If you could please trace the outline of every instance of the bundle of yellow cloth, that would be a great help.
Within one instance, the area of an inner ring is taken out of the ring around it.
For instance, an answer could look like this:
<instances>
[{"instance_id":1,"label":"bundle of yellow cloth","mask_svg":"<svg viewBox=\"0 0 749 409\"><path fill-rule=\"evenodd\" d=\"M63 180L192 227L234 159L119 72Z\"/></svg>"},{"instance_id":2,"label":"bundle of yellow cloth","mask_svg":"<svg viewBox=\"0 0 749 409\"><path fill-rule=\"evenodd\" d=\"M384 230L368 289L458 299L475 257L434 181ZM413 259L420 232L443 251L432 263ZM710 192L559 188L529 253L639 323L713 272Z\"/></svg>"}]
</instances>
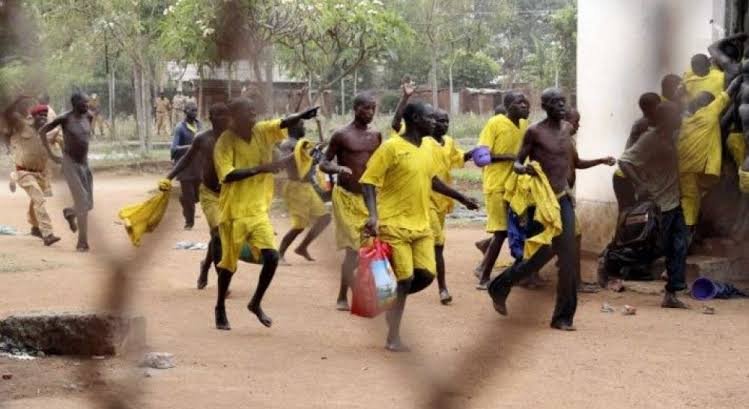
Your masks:
<instances>
[{"instance_id":1,"label":"bundle of yellow cloth","mask_svg":"<svg viewBox=\"0 0 749 409\"><path fill-rule=\"evenodd\" d=\"M521 175L512 172L505 185L504 198L509 204L512 210L519 215L523 215L531 205L535 207L534 220L543 226L543 230L538 234L527 238L524 245L524 258L529 259L542 247L551 244L553 238L561 234L562 230L562 225L559 202L547 178L538 162L532 161L527 164L533 168L539 176Z\"/></svg>"},{"instance_id":2,"label":"bundle of yellow cloth","mask_svg":"<svg viewBox=\"0 0 749 409\"><path fill-rule=\"evenodd\" d=\"M694 72L690 70L684 73L683 78L683 82L689 100L693 99L701 92L705 91L710 93L717 97L725 88L725 73L716 67L711 67L707 75L703 77L697 76Z\"/></svg>"},{"instance_id":3,"label":"bundle of yellow cloth","mask_svg":"<svg viewBox=\"0 0 749 409\"><path fill-rule=\"evenodd\" d=\"M118 216L123 222L127 233L133 245L140 246L142 236L147 232L153 232L163 218L168 205L171 187L171 181L164 179L158 182L159 192L155 195L144 202L126 206L119 211Z\"/></svg>"},{"instance_id":4,"label":"bundle of yellow cloth","mask_svg":"<svg viewBox=\"0 0 749 409\"><path fill-rule=\"evenodd\" d=\"M304 177L309 172L311 168L313 163L313 159L311 155L311 152L315 145L310 141L306 139L302 139L295 145L293 154L299 177Z\"/></svg>"},{"instance_id":5,"label":"bundle of yellow cloth","mask_svg":"<svg viewBox=\"0 0 749 409\"><path fill-rule=\"evenodd\" d=\"M740 191L743 193L749 193L749 171L745 171L741 169L740 168L738 172L739 176L739 183Z\"/></svg>"}]
</instances>

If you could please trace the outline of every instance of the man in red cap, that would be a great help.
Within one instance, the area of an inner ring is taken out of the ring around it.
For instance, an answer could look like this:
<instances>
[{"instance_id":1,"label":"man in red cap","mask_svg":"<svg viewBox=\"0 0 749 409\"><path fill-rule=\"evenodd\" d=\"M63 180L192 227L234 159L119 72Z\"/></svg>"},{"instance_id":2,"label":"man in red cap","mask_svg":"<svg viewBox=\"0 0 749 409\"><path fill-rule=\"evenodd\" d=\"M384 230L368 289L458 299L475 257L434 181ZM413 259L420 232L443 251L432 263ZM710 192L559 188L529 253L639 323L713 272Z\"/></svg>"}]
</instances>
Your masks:
<instances>
[{"instance_id":1,"label":"man in red cap","mask_svg":"<svg viewBox=\"0 0 749 409\"><path fill-rule=\"evenodd\" d=\"M19 101L16 105L17 118L27 118L30 111L34 122L30 125L26 119L20 120L9 138L10 152L14 160L15 170L11 176L10 187L11 192L15 192L17 185L25 190L30 199L28 214L28 220L31 225L31 235L41 238L46 246L50 246L61 239L53 234L51 219L45 207L45 200L44 189L47 183L44 175L47 159L47 153L38 135L38 131L47 121L47 106L40 105L34 106L29 112L28 105Z\"/></svg>"}]
</instances>

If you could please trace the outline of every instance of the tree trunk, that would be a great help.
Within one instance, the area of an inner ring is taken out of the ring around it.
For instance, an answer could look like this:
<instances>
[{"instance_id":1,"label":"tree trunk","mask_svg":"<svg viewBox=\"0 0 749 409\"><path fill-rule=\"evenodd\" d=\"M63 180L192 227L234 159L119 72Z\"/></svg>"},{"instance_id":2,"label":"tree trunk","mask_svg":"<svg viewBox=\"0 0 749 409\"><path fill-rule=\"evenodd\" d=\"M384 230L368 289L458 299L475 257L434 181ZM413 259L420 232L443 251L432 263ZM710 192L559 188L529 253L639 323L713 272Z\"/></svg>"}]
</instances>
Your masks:
<instances>
[{"instance_id":1,"label":"tree trunk","mask_svg":"<svg viewBox=\"0 0 749 409\"><path fill-rule=\"evenodd\" d=\"M435 47L432 47L431 50L431 56L430 54L431 64L430 78L432 93L432 105L436 108L438 108L438 97L437 74L437 53Z\"/></svg>"},{"instance_id":2,"label":"tree trunk","mask_svg":"<svg viewBox=\"0 0 749 409\"><path fill-rule=\"evenodd\" d=\"M341 105L341 109L340 113L341 115L345 115L345 79L342 77L340 81L340 85Z\"/></svg>"},{"instance_id":3,"label":"tree trunk","mask_svg":"<svg viewBox=\"0 0 749 409\"><path fill-rule=\"evenodd\" d=\"M355 97L357 95L358 81L358 70L357 68L354 72L353 92L353 94L351 94Z\"/></svg>"},{"instance_id":4,"label":"tree trunk","mask_svg":"<svg viewBox=\"0 0 749 409\"><path fill-rule=\"evenodd\" d=\"M134 93L135 113L136 131L140 146L141 154L145 155L147 151L146 142L146 133L145 128L152 126L146 120L144 113L143 95L142 88L142 78L143 74L141 65L133 64L133 79Z\"/></svg>"},{"instance_id":5,"label":"tree trunk","mask_svg":"<svg viewBox=\"0 0 749 409\"><path fill-rule=\"evenodd\" d=\"M114 67L110 67L110 74L108 80L108 85L109 99L108 103L109 115L108 117L109 121L109 127L110 139L116 140L116 127L115 123L116 119L115 109L116 89L115 91L116 79Z\"/></svg>"},{"instance_id":6,"label":"tree trunk","mask_svg":"<svg viewBox=\"0 0 749 409\"><path fill-rule=\"evenodd\" d=\"M143 105L143 110L145 121L145 155L150 155L152 134L154 129L154 119L152 113L152 102L154 97L151 91L153 84L153 82L150 77L151 69L142 70L141 83L141 89L143 93L142 97Z\"/></svg>"},{"instance_id":7,"label":"tree trunk","mask_svg":"<svg viewBox=\"0 0 749 409\"><path fill-rule=\"evenodd\" d=\"M275 109L274 82L274 49L272 45L266 48L265 73L265 94L268 106L268 112L270 115L274 115L276 110Z\"/></svg>"},{"instance_id":8,"label":"tree trunk","mask_svg":"<svg viewBox=\"0 0 749 409\"><path fill-rule=\"evenodd\" d=\"M450 63L448 71L449 83L449 106L447 111L451 113L452 114L456 114L453 110L453 95L454 91L453 76L453 69L454 61Z\"/></svg>"},{"instance_id":9,"label":"tree trunk","mask_svg":"<svg viewBox=\"0 0 749 409\"><path fill-rule=\"evenodd\" d=\"M198 71L199 73L198 91L198 95L197 99L198 105L198 117L203 119L203 84L204 72L204 68L201 64Z\"/></svg>"},{"instance_id":10,"label":"tree trunk","mask_svg":"<svg viewBox=\"0 0 749 409\"><path fill-rule=\"evenodd\" d=\"M228 79L227 84L227 100L231 100L233 96L232 93L232 85L233 77L232 62L228 62L227 67L227 75Z\"/></svg>"}]
</instances>

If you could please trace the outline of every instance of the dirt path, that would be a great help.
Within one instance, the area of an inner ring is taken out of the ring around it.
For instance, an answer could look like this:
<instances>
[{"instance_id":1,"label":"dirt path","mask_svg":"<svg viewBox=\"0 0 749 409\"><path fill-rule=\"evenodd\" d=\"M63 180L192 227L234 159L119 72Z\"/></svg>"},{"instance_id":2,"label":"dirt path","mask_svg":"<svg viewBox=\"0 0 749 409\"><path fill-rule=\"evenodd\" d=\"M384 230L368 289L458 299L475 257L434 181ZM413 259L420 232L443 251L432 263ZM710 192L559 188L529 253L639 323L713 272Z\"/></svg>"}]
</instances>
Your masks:
<instances>
[{"instance_id":1,"label":"dirt path","mask_svg":"<svg viewBox=\"0 0 749 409\"><path fill-rule=\"evenodd\" d=\"M174 201L162 229L165 239L145 244L155 247L155 259L135 275L137 295L133 310L147 317L149 348L175 354L178 367L145 377L123 358L105 360L103 370L113 380L135 374L143 390L136 408L412 408L424 406L429 384L418 373L437 374L455 389L450 396L462 408L689 408L745 408L749 381L749 302L742 300L713 302L717 315L702 315L697 307L689 311L668 311L658 308L659 297L629 293L581 295L577 318L578 333L560 333L547 328L553 300L553 289L532 292L520 289L509 299L510 318L500 318L491 308L487 294L475 291L472 269L479 256L472 242L483 235L480 226L449 229L447 252L448 281L456 302L447 308L439 304L435 286L409 299L404 323L407 341L418 353L397 356L383 351L384 321L359 319L334 310L340 254L334 251L332 229L311 249L319 262L309 263L290 255L291 267L281 267L263 305L275 321L272 330L263 327L243 309L256 283L258 266L241 265L227 309L234 330L222 333L212 328L215 274L205 292L193 288L201 252L171 250L179 240L204 241L208 230L200 218L194 231L183 232L178 202ZM126 203L143 199L157 177L96 175L96 208L93 213L98 231L91 234L92 253L81 255L74 252L75 239L61 219L64 185L57 183L50 204L56 230L64 239L52 248L44 248L39 240L28 236L0 236L0 316L32 310L83 310L99 300L99 290L109 273L96 257L102 253L101 240L120 254L135 257L121 226L114 223L117 209ZM0 401L7 408L92 408L85 397L116 387L116 382L97 386L73 377L79 360L50 358L27 362L0 358L0 373L13 373L12 380L0 380ZM0 223L25 230L26 196L0 189ZM453 377L468 351L491 327L500 329L491 351L470 358L471 374ZM639 307L636 317L598 312L603 300L619 307L626 303ZM289 221L280 215L274 219L280 235L284 233ZM516 345L507 343L519 330L525 334ZM488 363L489 359L511 348L513 353ZM584 275L591 279L593 265L586 262ZM399 361L419 370L415 373L404 370Z\"/></svg>"}]
</instances>

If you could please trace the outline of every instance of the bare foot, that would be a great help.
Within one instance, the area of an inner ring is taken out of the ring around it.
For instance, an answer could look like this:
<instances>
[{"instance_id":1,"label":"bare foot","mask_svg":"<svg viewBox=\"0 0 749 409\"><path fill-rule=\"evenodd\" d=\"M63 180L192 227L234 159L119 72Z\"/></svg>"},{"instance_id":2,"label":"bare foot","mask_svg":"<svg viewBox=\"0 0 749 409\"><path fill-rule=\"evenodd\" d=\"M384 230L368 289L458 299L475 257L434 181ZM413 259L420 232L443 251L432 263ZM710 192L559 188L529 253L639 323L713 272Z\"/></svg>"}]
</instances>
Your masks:
<instances>
[{"instance_id":1,"label":"bare foot","mask_svg":"<svg viewBox=\"0 0 749 409\"><path fill-rule=\"evenodd\" d=\"M76 250L79 252L88 252L90 249L89 245L86 243L78 243Z\"/></svg>"},{"instance_id":2,"label":"bare foot","mask_svg":"<svg viewBox=\"0 0 749 409\"><path fill-rule=\"evenodd\" d=\"M508 313L506 305L506 300L504 299L499 299L497 300L493 300L493 306L496 312L503 316L507 316L509 314Z\"/></svg>"},{"instance_id":3,"label":"bare foot","mask_svg":"<svg viewBox=\"0 0 749 409\"><path fill-rule=\"evenodd\" d=\"M231 330L231 328L226 315L225 308L221 307L215 307L215 324L217 329L222 330Z\"/></svg>"},{"instance_id":4,"label":"bare foot","mask_svg":"<svg viewBox=\"0 0 749 409\"><path fill-rule=\"evenodd\" d=\"M410 348L409 348L403 344L399 338L395 340L388 340L385 347L387 351L394 352L410 352Z\"/></svg>"},{"instance_id":5,"label":"bare foot","mask_svg":"<svg viewBox=\"0 0 749 409\"><path fill-rule=\"evenodd\" d=\"M284 256L281 256L279 260L279 265L284 266L291 266L291 264L286 260Z\"/></svg>"},{"instance_id":6,"label":"bare foot","mask_svg":"<svg viewBox=\"0 0 749 409\"><path fill-rule=\"evenodd\" d=\"M269 328L272 326L272 319L263 312L262 308L258 305L248 304L247 308L251 312L256 315L261 324Z\"/></svg>"},{"instance_id":7,"label":"bare foot","mask_svg":"<svg viewBox=\"0 0 749 409\"><path fill-rule=\"evenodd\" d=\"M343 300L338 300L336 304L336 310L339 311L349 311L350 309L348 302L346 299L341 299Z\"/></svg>"},{"instance_id":8,"label":"bare foot","mask_svg":"<svg viewBox=\"0 0 749 409\"><path fill-rule=\"evenodd\" d=\"M440 298L440 301L442 305L447 305L451 303L452 301L452 297L447 289L446 288L441 290L440 290L439 294Z\"/></svg>"},{"instance_id":9,"label":"bare foot","mask_svg":"<svg viewBox=\"0 0 749 409\"><path fill-rule=\"evenodd\" d=\"M301 256L307 260L308 261L315 261L315 259L311 257L311 256L306 248L302 249L303 248L298 248L294 250L295 253Z\"/></svg>"},{"instance_id":10,"label":"bare foot","mask_svg":"<svg viewBox=\"0 0 749 409\"><path fill-rule=\"evenodd\" d=\"M609 280L607 284L607 289L614 292L623 292L625 289L622 280L618 279Z\"/></svg>"},{"instance_id":11,"label":"bare foot","mask_svg":"<svg viewBox=\"0 0 749 409\"><path fill-rule=\"evenodd\" d=\"M482 291L486 291L490 282L489 280L483 280L478 283L475 288L478 290Z\"/></svg>"},{"instance_id":12,"label":"bare foot","mask_svg":"<svg viewBox=\"0 0 749 409\"><path fill-rule=\"evenodd\" d=\"M207 267L204 259L202 262L201 260L201 268L198 280L197 281L197 289L202 290L200 289L204 289L207 286L208 282L208 272L210 265L208 266Z\"/></svg>"}]
</instances>

